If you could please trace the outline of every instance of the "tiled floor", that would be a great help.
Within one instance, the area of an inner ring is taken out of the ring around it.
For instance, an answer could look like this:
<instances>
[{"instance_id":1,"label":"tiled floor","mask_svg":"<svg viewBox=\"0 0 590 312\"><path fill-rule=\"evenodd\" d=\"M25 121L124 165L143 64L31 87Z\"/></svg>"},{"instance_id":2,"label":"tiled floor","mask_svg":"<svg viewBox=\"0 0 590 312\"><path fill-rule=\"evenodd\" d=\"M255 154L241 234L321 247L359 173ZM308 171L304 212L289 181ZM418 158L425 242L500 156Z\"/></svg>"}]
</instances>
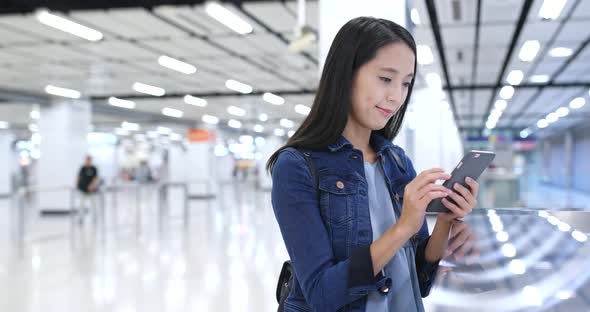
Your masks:
<instances>
[{"instance_id":1,"label":"tiled floor","mask_svg":"<svg viewBox=\"0 0 590 312\"><path fill-rule=\"evenodd\" d=\"M158 222L156 189L148 187L142 192L141 203L142 211L140 227L136 226L134 193L120 193L115 214L111 196L107 197L106 223L94 225L90 217L81 226L66 217L39 217L32 210L27 213L26 234L22 242L17 239L15 207L5 200L0 200L0 286L0 306L2 311L44 312L83 311L114 311L118 312L147 311L276 311L274 290L281 263L287 256L270 204L269 194L255 191L250 185L235 187L227 184L223 189L223 196L208 204L204 202L190 202L191 215L188 226L184 226L181 209L172 209L162 223ZM428 311L454 311L452 298L464 298L455 290L463 288L468 292L468 285L441 279L425 303ZM500 253L501 245L489 245L497 240L487 219L474 216L471 223L480 238L477 243L483 249L481 256L486 259ZM512 217L499 213L519 255L524 250L530 250L531 244L521 244L517 236L529 237L522 224L531 224L528 220L509 223ZM504 261L484 262L481 267L497 272L498 267L515 276ZM577 303L562 311L589 311L582 297ZM559 190L541 192L539 198L530 198L544 203L543 195L559 200ZM588 245L575 242L566 241L581 252L588 252ZM468 281L474 278L468 271L459 271L459 280ZM493 280L498 290L506 290L507 280ZM547 228L547 222L536 217L530 220L544 224L533 228ZM451 260L443 264L456 268L460 264ZM490 292L483 292L479 298L490 296Z\"/></svg>"}]
</instances>

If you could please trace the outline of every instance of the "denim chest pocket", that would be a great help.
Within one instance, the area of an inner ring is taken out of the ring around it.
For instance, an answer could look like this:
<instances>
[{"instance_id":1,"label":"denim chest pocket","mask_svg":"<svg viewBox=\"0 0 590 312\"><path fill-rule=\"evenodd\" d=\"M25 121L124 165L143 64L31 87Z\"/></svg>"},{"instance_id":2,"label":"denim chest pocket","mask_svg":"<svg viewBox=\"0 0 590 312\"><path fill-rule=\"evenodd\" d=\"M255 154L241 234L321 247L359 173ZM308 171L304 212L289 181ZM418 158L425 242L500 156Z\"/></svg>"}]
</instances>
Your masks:
<instances>
[{"instance_id":1,"label":"denim chest pocket","mask_svg":"<svg viewBox=\"0 0 590 312\"><path fill-rule=\"evenodd\" d=\"M353 218L353 210L359 185L359 179L352 173L348 173L340 171L326 170L320 173L319 183L320 195L320 204L323 217L330 226L341 226L350 222Z\"/></svg>"}]
</instances>

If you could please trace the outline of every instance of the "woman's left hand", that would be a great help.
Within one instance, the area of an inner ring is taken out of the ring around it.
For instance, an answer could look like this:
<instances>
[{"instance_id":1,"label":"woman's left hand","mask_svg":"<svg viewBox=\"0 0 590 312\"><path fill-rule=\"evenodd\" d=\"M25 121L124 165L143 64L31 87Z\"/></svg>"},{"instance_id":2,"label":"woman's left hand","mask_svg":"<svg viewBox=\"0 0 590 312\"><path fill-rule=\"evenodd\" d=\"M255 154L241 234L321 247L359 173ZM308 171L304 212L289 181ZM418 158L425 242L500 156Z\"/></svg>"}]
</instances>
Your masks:
<instances>
[{"instance_id":1,"label":"woman's left hand","mask_svg":"<svg viewBox=\"0 0 590 312\"><path fill-rule=\"evenodd\" d=\"M477 197L479 189L479 183L468 177L464 180L470 189L467 188L458 183L453 186L453 190L449 190L449 196L456 204L453 203L446 198L442 198L442 204L452 212L444 213L440 213L437 219L448 222L458 218L462 218L469 214L477 205Z\"/></svg>"}]
</instances>

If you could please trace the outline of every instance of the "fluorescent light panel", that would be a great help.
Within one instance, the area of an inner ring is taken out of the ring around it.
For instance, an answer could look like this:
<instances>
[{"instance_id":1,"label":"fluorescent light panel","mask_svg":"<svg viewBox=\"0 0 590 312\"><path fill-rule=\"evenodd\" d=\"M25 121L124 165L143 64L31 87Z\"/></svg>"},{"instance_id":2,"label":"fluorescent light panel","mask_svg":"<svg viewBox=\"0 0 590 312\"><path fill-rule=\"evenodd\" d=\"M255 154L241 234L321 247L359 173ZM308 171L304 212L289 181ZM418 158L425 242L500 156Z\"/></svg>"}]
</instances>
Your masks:
<instances>
[{"instance_id":1,"label":"fluorescent light panel","mask_svg":"<svg viewBox=\"0 0 590 312\"><path fill-rule=\"evenodd\" d=\"M418 45L417 48L417 60L419 64L424 65L428 65L433 63L434 61L434 57L431 48L427 45Z\"/></svg>"},{"instance_id":2,"label":"fluorescent light panel","mask_svg":"<svg viewBox=\"0 0 590 312\"><path fill-rule=\"evenodd\" d=\"M546 19L550 19L554 20L558 18L562 11L565 5L567 0L544 0L538 14L540 18Z\"/></svg>"},{"instance_id":3,"label":"fluorescent light panel","mask_svg":"<svg viewBox=\"0 0 590 312\"><path fill-rule=\"evenodd\" d=\"M206 107L207 105L207 101L204 99L190 95L186 95L184 98L184 102L190 105L201 107Z\"/></svg>"},{"instance_id":4,"label":"fluorescent light panel","mask_svg":"<svg viewBox=\"0 0 590 312\"><path fill-rule=\"evenodd\" d=\"M234 106L230 106L227 108L227 112L232 115L240 117L242 117L246 115L246 111L244 109Z\"/></svg>"},{"instance_id":5,"label":"fluorescent light panel","mask_svg":"<svg viewBox=\"0 0 590 312\"><path fill-rule=\"evenodd\" d=\"M242 123L239 121L234 119L230 119L228 122L228 126L232 128L238 129L242 127Z\"/></svg>"},{"instance_id":6,"label":"fluorescent light panel","mask_svg":"<svg viewBox=\"0 0 590 312\"><path fill-rule=\"evenodd\" d=\"M45 10L37 13L36 16L39 22L43 24L71 34L82 38L91 41L98 41L103 38L103 34L96 30L80 24L59 16L52 14Z\"/></svg>"},{"instance_id":7,"label":"fluorescent light panel","mask_svg":"<svg viewBox=\"0 0 590 312\"><path fill-rule=\"evenodd\" d=\"M163 55L158 58L158 62L161 66L180 72L188 75L196 73L197 70L195 66L190 64L171 57L164 55Z\"/></svg>"},{"instance_id":8,"label":"fluorescent light panel","mask_svg":"<svg viewBox=\"0 0 590 312\"><path fill-rule=\"evenodd\" d=\"M162 109L162 113L163 115L175 118L179 118L183 117L184 113L180 110L167 107L166 107Z\"/></svg>"},{"instance_id":9,"label":"fluorescent light panel","mask_svg":"<svg viewBox=\"0 0 590 312\"><path fill-rule=\"evenodd\" d=\"M552 49L551 49L549 53L551 57L557 57L555 58L562 57L567 57L572 55L573 53L572 49L564 47L556 47Z\"/></svg>"},{"instance_id":10,"label":"fluorescent light panel","mask_svg":"<svg viewBox=\"0 0 590 312\"><path fill-rule=\"evenodd\" d=\"M248 23L228 9L221 5L215 2L210 2L205 5L205 10L207 14L222 24L234 31L238 33L243 35L251 33L253 31L253 27Z\"/></svg>"},{"instance_id":11,"label":"fluorescent light panel","mask_svg":"<svg viewBox=\"0 0 590 312\"><path fill-rule=\"evenodd\" d=\"M294 122L288 119L286 119L284 118L280 120L280 125L285 128L292 128L294 126Z\"/></svg>"},{"instance_id":12,"label":"fluorescent light panel","mask_svg":"<svg viewBox=\"0 0 590 312\"><path fill-rule=\"evenodd\" d=\"M281 97L277 95L267 92L263 94L263 100L271 104L276 105L283 105L285 102L284 98Z\"/></svg>"},{"instance_id":13,"label":"fluorescent light panel","mask_svg":"<svg viewBox=\"0 0 590 312\"><path fill-rule=\"evenodd\" d=\"M247 94L252 93L253 89L250 85L231 79L226 81L225 86L230 89L237 92L244 94Z\"/></svg>"},{"instance_id":14,"label":"fluorescent light panel","mask_svg":"<svg viewBox=\"0 0 590 312\"><path fill-rule=\"evenodd\" d=\"M218 124L219 122L219 118L216 117L211 115L203 115L201 119L204 122L210 124Z\"/></svg>"},{"instance_id":15,"label":"fluorescent light panel","mask_svg":"<svg viewBox=\"0 0 590 312\"><path fill-rule=\"evenodd\" d=\"M127 100L121 99L114 97L109 97L108 102L111 106L112 106L129 109L134 109L136 105L135 102Z\"/></svg>"},{"instance_id":16,"label":"fluorescent light panel","mask_svg":"<svg viewBox=\"0 0 590 312\"><path fill-rule=\"evenodd\" d=\"M535 40L530 40L525 42L524 42L522 46L519 54L519 58L523 61L526 62L530 62L534 60L540 48L540 44L539 41Z\"/></svg>"},{"instance_id":17,"label":"fluorescent light panel","mask_svg":"<svg viewBox=\"0 0 590 312\"><path fill-rule=\"evenodd\" d=\"M420 25L421 23L421 21L418 10L415 8L414 7L411 11L411 17L410 15L412 22L416 25Z\"/></svg>"},{"instance_id":18,"label":"fluorescent light panel","mask_svg":"<svg viewBox=\"0 0 590 312\"><path fill-rule=\"evenodd\" d=\"M295 106L295 112L302 115L309 115L311 108L305 105L299 104Z\"/></svg>"},{"instance_id":19,"label":"fluorescent light panel","mask_svg":"<svg viewBox=\"0 0 590 312\"><path fill-rule=\"evenodd\" d=\"M165 90L162 88L146 84L139 82L135 82L133 85L133 89L138 92L159 97L165 95Z\"/></svg>"},{"instance_id":20,"label":"fluorescent light panel","mask_svg":"<svg viewBox=\"0 0 590 312\"><path fill-rule=\"evenodd\" d=\"M530 82L535 83L545 83L549 81L549 76L547 75L534 75L529 78L529 80Z\"/></svg>"},{"instance_id":21,"label":"fluorescent light panel","mask_svg":"<svg viewBox=\"0 0 590 312\"><path fill-rule=\"evenodd\" d=\"M508 75L506 79L507 82L512 85L519 85L522 81L524 77L524 73L520 70L512 70Z\"/></svg>"},{"instance_id":22,"label":"fluorescent light panel","mask_svg":"<svg viewBox=\"0 0 590 312\"><path fill-rule=\"evenodd\" d=\"M45 92L52 95L58 96L75 99L79 99L81 97L81 93L80 92L76 90L59 87L51 85L47 85L45 88Z\"/></svg>"}]
</instances>

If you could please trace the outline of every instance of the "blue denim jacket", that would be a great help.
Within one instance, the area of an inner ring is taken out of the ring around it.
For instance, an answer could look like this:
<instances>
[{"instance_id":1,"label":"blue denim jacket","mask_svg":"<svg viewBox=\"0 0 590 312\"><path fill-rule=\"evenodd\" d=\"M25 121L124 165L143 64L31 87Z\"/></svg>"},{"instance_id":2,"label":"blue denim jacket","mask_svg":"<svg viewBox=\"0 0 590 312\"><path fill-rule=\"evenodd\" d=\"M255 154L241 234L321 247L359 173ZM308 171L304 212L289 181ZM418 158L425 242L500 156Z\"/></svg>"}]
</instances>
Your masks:
<instances>
[{"instance_id":1,"label":"blue denim jacket","mask_svg":"<svg viewBox=\"0 0 590 312\"><path fill-rule=\"evenodd\" d=\"M292 148L285 149L279 156L272 170L272 206L295 271L293 288L285 303L285 311L365 311L366 298L369 291L382 289L395 282L395 277L379 275L374 276L369 247L373 240L362 152L354 148L343 136L324 150L305 150L306 155ZM371 137L371 145L377 153L379 163L382 167L398 220L401 213L405 186L417 176L412 164L401 148L374 131ZM416 248L416 266L422 297L427 296L439 264L425 261L425 248L429 238L427 225L425 219L423 226L409 242ZM304 156L311 157L314 168L309 167Z\"/></svg>"}]
</instances>

